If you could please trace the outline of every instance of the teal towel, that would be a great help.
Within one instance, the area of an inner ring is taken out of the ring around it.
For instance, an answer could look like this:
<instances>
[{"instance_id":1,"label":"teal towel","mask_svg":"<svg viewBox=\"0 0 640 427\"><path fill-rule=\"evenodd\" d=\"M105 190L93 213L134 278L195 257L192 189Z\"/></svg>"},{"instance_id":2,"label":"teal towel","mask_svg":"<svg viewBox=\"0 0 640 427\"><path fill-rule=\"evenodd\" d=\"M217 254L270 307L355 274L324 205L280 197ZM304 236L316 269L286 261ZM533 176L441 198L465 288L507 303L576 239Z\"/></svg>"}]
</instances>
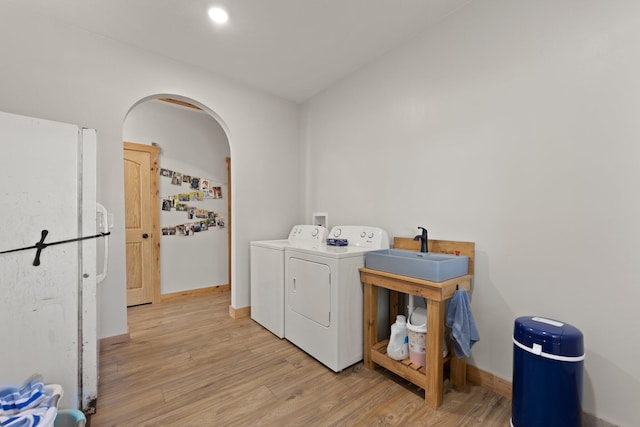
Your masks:
<instances>
[{"instance_id":1,"label":"teal towel","mask_svg":"<svg viewBox=\"0 0 640 427\"><path fill-rule=\"evenodd\" d=\"M455 293L450 302L446 318L446 324L451 330L451 336L453 340L455 353L458 358L470 355L472 346L479 340L479 336L471 310L468 294L465 289L458 289Z\"/></svg>"}]
</instances>

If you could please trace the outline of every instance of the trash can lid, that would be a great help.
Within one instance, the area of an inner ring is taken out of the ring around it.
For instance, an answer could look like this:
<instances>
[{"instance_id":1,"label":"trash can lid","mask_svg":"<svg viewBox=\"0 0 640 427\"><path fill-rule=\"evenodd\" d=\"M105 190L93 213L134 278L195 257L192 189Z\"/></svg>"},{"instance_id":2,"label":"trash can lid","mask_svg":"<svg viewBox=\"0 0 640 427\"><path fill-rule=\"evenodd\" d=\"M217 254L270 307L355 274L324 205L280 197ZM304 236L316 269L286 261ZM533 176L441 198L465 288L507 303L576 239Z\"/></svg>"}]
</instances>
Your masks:
<instances>
[{"instance_id":1,"label":"trash can lid","mask_svg":"<svg viewBox=\"0 0 640 427\"><path fill-rule=\"evenodd\" d=\"M515 319L514 334L514 340L529 348L536 344L540 345L544 353L560 356L576 357L584 355L583 334L575 327L567 323L547 318L536 316L522 316Z\"/></svg>"}]
</instances>

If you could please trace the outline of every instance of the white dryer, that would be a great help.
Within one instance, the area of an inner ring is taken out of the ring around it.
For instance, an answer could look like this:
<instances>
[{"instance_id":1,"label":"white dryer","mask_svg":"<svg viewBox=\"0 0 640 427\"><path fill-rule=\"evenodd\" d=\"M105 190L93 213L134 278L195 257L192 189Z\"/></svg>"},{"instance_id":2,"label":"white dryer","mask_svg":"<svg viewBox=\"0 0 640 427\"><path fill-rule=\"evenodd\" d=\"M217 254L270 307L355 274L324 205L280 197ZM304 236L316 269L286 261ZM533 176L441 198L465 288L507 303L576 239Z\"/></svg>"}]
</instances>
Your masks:
<instances>
[{"instance_id":1,"label":"white dryer","mask_svg":"<svg viewBox=\"0 0 640 427\"><path fill-rule=\"evenodd\" d=\"M306 225L296 225L291 230L287 239L263 241L253 241L250 245L250 282L251 318L260 324L280 338L284 338L284 249L293 242L304 242L318 245L324 243L329 230L322 226Z\"/></svg>"},{"instance_id":2,"label":"white dryer","mask_svg":"<svg viewBox=\"0 0 640 427\"><path fill-rule=\"evenodd\" d=\"M312 245L302 242L294 242L285 248L285 338L337 373L349 366L363 359L363 287L360 279L359 268L364 266L364 254L369 251L390 247L387 233L380 228L363 226L334 226L328 237L346 246Z\"/></svg>"}]
</instances>

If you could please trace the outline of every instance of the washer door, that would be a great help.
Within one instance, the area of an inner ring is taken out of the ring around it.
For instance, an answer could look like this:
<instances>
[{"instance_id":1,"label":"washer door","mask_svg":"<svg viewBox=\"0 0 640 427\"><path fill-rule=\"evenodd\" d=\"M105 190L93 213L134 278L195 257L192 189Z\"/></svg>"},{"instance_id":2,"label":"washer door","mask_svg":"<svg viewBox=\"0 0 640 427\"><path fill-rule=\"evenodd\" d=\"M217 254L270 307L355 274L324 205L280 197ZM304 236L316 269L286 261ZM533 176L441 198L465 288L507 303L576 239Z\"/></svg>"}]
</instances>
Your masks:
<instances>
[{"instance_id":1,"label":"washer door","mask_svg":"<svg viewBox=\"0 0 640 427\"><path fill-rule=\"evenodd\" d=\"M288 282L288 303L291 310L305 317L314 322L326 327L330 326L331 277L331 269L325 264L319 263L298 258L291 257L289 261L287 277Z\"/></svg>"}]
</instances>

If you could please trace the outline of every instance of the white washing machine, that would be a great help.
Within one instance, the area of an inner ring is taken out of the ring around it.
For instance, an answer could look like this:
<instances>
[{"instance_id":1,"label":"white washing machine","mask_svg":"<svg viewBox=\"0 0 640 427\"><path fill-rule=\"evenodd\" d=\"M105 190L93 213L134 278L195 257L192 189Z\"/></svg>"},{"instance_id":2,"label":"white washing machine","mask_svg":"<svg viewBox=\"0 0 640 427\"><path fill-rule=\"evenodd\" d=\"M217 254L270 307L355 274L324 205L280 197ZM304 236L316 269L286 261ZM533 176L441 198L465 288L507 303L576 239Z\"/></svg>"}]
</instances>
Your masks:
<instances>
[{"instance_id":1,"label":"white washing machine","mask_svg":"<svg viewBox=\"0 0 640 427\"><path fill-rule=\"evenodd\" d=\"M345 239L349 244L345 246L313 245L302 242L294 242L285 248L285 338L337 373L349 366L363 359L363 286L360 280L359 268L364 266L364 252L390 247L387 233L380 228L363 226L334 226L329 234L329 239Z\"/></svg>"},{"instance_id":2,"label":"white washing machine","mask_svg":"<svg viewBox=\"0 0 640 427\"><path fill-rule=\"evenodd\" d=\"M288 239L261 241L253 241L250 245L250 282L251 318L260 324L280 338L284 338L284 249L293 242L304 242L318 245L324 243L329 230L322 226L306 225L295 225L290 232Z\"/></svg>"}]
</instances>

